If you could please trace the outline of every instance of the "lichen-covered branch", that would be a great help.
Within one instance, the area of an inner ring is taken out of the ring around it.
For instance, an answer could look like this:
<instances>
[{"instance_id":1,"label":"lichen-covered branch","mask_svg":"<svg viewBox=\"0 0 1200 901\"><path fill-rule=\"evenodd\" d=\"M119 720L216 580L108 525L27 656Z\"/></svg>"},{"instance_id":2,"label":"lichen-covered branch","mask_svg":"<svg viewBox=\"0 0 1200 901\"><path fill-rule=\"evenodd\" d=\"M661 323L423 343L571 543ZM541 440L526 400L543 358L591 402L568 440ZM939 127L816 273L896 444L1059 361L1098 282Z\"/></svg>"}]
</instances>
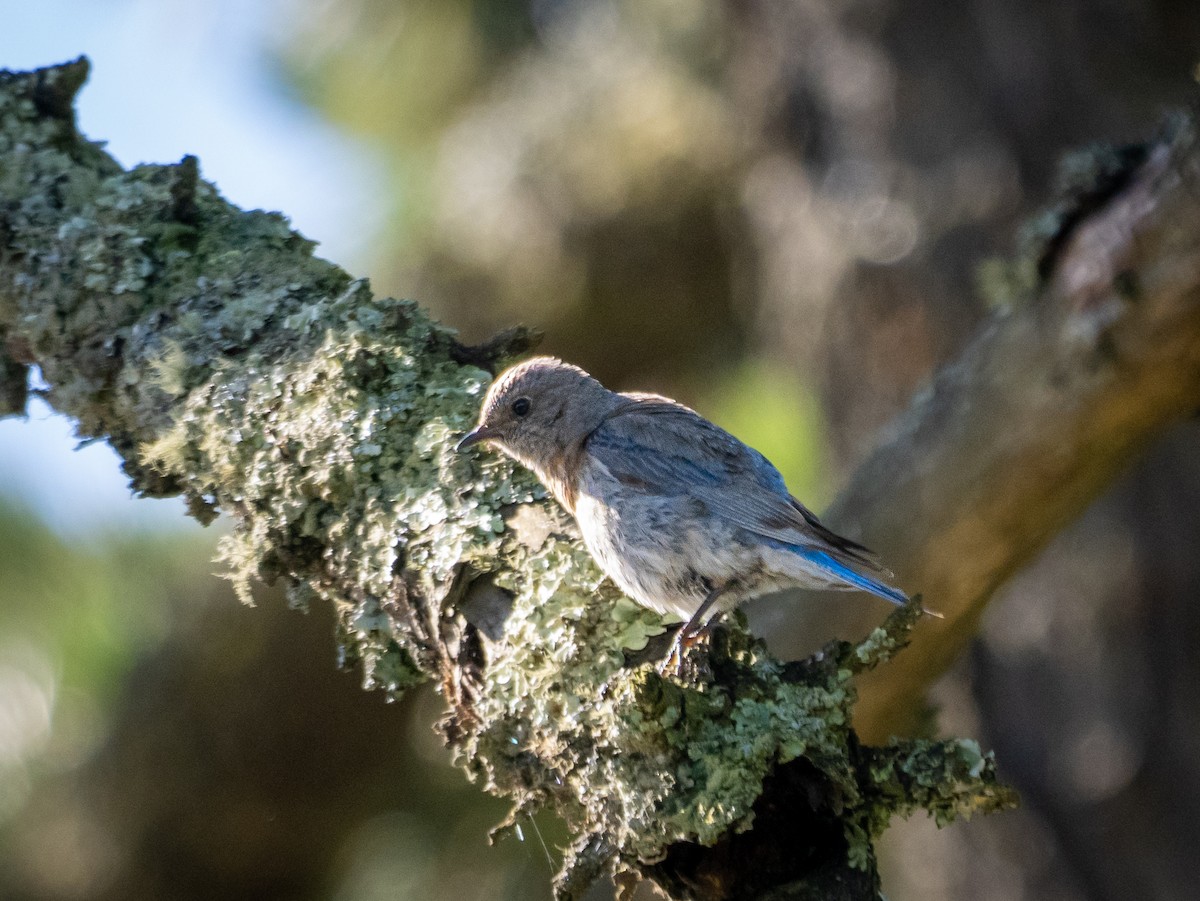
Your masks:
<instances>
[{"instance_id":1,"label":"lichen-covered branch","mask_svg":"<svg viewBox=\"0 0 1200 901\"><path fill-rule=\"evenodd\" d=\"M197 160L125 170L76 131L71 103L88 70L83 60L33 73L0 73L0 380L7 413L22 410L28 366L41 368L50 404L77 419L81 436L106 438L122 456L135 488L145 494L182 493L202 521L226 512L234 524L221 552L243 594L254 579L283 580L296 604L318 599L337 609L346 656L361 662L367 682L396 693L423 680L437 680L450 705L443 729L458 763L486 788L515 800L514 815L547 804L579 835L557 884L559 898L576 898L598 874L651 876L678 898L872 898L878 892L872 841L894 815L927 808L941 819L1012 803L1011 793L997 784L992 761L969 740L862 746L849 726L855 675L888 659L906 640L919 611L905 607L860 644L840 643L800 665L779 663L734 622L685 678L662 678L648 662L664 626L606 585L565 518L531 477L502 459L454 455L452 439L470 424L492 368L532 341L520 331L478 348L465 348L412 302L380 297L324 260L276 214L238 211L200 177Z\"/></svg>"},{"instance_id":2,"label":"lichen-covered branch","mask_svg":"<svg viewBox=\"0 0 1200 901\"><path fill-rule=\"evenodd\" d=\"M895 426L891 437L861 466L827 518L859 535L894 565L907 588L920 591L946 619L922 626L910 650L891 667L863 679L856 723L864 736L875 740L910 728L924 692L976 632L980 617L994 591L1102 491L1125 466L1166 428L1200 410L1200 150L1194 118L1178 117L1159 140L1138 148L1095 148L1066 159L1062 199L1029 225L1017 261L991 268L985 286L1001 308L959 360L944 369Z\"/></svg>"}]
</instances>

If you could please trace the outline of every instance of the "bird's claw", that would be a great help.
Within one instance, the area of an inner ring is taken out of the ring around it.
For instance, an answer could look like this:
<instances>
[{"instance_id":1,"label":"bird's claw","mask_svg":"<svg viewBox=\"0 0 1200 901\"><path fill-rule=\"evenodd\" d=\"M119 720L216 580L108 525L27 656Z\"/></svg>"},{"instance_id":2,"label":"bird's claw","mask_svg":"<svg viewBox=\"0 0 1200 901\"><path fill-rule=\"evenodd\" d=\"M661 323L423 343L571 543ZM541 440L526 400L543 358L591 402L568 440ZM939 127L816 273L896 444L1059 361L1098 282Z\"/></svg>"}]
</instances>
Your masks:
<instances>
[{"instance_id":1,"label":"bird's claw","mask_svg":"<svg viewBox=\"0 0 1200 901\"><path fill-rule=\"evenodd\" d=\"M677 633L669 648L667 655L654 667L660 676L674 675L679 676L682 670L683 662L683 649L680 637L681 633Z\"/></svg>"},{"instance_id":2,"label":"bird's claw","mask_svg":"<svg viewBox=\"0 0 1200 901\"><path fill-rule=\"evenodd\" d=\"M702 628L693 632L689 632L686 626L679 629L671 643L667 655L656 665L656 671L663 676L670 674L680 677L683 675L686 652L707 638L709 632L708 628Z\"/></svg>"}]
</instances>

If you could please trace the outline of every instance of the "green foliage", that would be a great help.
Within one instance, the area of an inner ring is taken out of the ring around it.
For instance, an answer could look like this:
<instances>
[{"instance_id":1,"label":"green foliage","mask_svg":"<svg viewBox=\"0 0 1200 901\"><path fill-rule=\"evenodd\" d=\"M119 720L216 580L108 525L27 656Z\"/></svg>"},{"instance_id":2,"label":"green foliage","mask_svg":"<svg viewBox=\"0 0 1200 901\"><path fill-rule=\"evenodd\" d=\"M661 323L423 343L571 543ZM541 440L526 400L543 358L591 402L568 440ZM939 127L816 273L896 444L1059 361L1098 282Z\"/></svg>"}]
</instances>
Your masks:
<instances>
[{"instance_id":1,"label":"green foliage","mask_svg":"<svg viewBox=\"0 0 1200 901\"><path fill-rule=\"evenodd\" d=\"M136 655L158 642L179 609L210 581L212 545L193 536L111 535L89 547L70 547L38 522L30 512L0 503L0 685L0 697L5 697L5 719L0 754L0 824L18 812L41 774L54 771L85 756L102 737L107 719Z\"/></svg>"},{"instance_id":2,"label":"green foliage","mask_svg":"<svg viewBox=\"0 0 1200 901\"><path fill-rule=\"evenodd\" d=\"M793 370L780 365L759 361L739 368L725 378L718 379L716 387L705 400L705 415L764 454L783 474L794 494L817 510L829 500L829 481L822 478L826 469L824 457L826 428L818 398L795 378Z\"/></svg>"},{"instance_id":3,"label":"green foliage","mask_svg":"<svg viewBox=\"0 0 1200 901\"><path fill-rule=\"evenodd\" d=\"M10 641L32 642L53 658L57 683L68 693L82 692L95 702L106 702L115 690L134 649L157 639L178 603L174 598L184 587L202 581L211 570L211 542L197 542L195 534L158 537L145 534L111 536L90 550L70 547L39 523L33 514L0 501L0 621L0 632ZM157 567L142 565L147 558L157 561Z\"/></svg>"}]
</instances>

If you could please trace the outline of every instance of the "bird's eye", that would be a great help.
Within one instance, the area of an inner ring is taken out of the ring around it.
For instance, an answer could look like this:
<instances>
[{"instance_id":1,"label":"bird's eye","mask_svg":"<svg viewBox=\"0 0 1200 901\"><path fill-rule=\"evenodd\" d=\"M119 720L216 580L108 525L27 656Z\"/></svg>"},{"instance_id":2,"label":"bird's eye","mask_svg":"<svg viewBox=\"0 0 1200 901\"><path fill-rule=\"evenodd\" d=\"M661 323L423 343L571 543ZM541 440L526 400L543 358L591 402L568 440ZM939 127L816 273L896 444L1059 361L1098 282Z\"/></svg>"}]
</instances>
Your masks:
<instances>
[{"instance_id":1,"label":"bird's eye","mask_svg":"<svg viewBox=\"0 0 1200 901\"><path fill-rule=\"evenodd\" d=\"M524 417L530 412L531 406L531 400L527 397L520 397L513 401L512 406L513 413L519 417Z\"/></svg>"}]
</instances>

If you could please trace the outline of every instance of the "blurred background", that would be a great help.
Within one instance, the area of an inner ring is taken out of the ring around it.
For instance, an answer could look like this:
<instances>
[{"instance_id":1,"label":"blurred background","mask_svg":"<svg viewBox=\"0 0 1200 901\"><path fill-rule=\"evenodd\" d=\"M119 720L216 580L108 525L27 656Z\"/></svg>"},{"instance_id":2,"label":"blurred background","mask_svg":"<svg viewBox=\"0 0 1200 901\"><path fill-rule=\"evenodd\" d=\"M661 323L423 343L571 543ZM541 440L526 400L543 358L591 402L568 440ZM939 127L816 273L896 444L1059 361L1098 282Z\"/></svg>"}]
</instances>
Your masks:
<instances>
[{"instance_id":1,"label":"blurred background","mask_svg":"<svg viewBox=\"0 0 1200 901\"><path fill-rule=\"evenodd\" d=\"M95 69L79 105L82 128L127 165L199 154L203 172L237 205L281 210L333 260L388 294L418 298L472 341L518 321L546 329L544 349L580 363L615 388L658 389L697 407L772 457L797 495L820 510L931 371L960 352L989 309L976 288L982 265L1012 249L1020 222L1051 194L1061 154L1092 142L1145 140L1168 110L1194 102L1200 51L1200 5L1193 0L967 0L272 0L199 4L172 0L0 0L0 68L31 68L88 53ZM215 535L185 521L180 503L131 499L112 453L99 444L75 451L70 424L35 404L28 421L0 421L0 897L19 899L545 899L563 836L552 821L523 823L523 840L485 841L506 808L465 783L429 729L440 708L431 692L391 705L337 669L328 610L297 614L266 590L255 609L239 606L211 563ZM1191 899L1200 805L1200 426L1188 422L1168 436L994 600L977 642L933 693L940 730L991 745L1025 801L1022 810L938 831L924 819L898 824L883 842L885 889L892 901ZM777 651L797 654L820 638L807 611L774 604L751 612Z\"/></svg>"}]
</instances>

